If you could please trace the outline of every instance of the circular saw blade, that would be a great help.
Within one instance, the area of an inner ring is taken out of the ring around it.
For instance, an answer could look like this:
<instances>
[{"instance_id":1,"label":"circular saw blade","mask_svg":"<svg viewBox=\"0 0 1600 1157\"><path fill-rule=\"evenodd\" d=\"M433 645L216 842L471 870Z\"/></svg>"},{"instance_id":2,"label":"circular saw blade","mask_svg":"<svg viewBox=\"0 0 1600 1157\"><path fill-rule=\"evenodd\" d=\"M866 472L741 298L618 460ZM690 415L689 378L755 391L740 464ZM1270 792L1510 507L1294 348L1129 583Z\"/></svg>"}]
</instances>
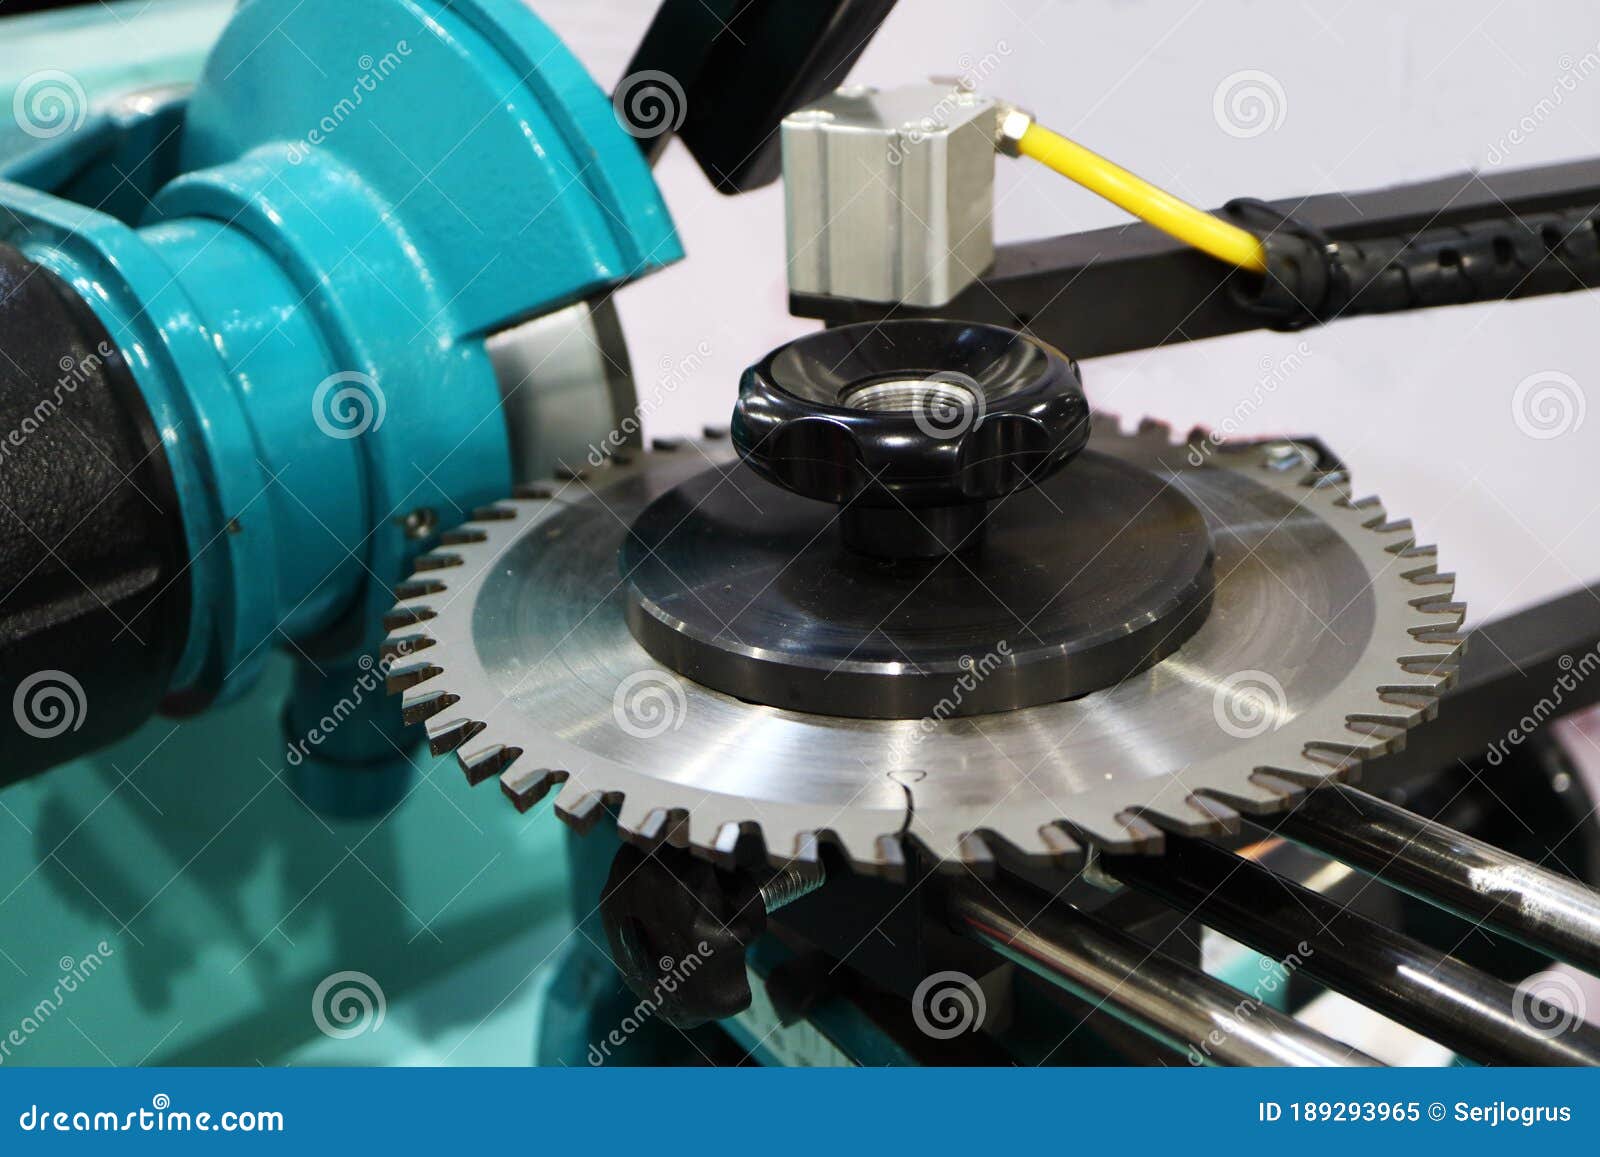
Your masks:
<instances>
[{"instance_id":1,"label":"circular saw blade","mask_svg":"<svg viewBox=\"0 0 1600 1157\"><path fill-rule=\"evenodd\" d=\"M581 829L613 813L624 835L645 842L668 838L714 856L732 856L741 840L759 835L771 861L814 856L820 843L836 843L858 870L897 872L908 837L941 863L979 865L998 853L1057 859L1075 854L1084 840L1112 851L1154 846L1162 828L1205 834L1226 829L1240 811L1277 811L1303 790L1401 744L1405 730L1430 712L1455 671L1463 612L1430 547L1416 546L1408 523L1390 521L1374 499L1353 500L1344 472L1319 470L1303 448L1284 442L1235 448L1171 443L1166 427L1149 422L1130 435L1102 419L1090 445L1155 470L1202 509L1214 537L1216 590L1209 618L1175 654L1119 684L1077 699L993 715L905 720L845 719L755 705L696 684L654 662L628 631L618 549L634 516L661 493L733 456L726 442L687 443L584 473L485 510L424 559L391 618L389 674L409 719L424 722L435 753L454 750L471 783L498 776L505 793L524 810L560 784L555 811ZM979 679L1004 657L974 655L969 678Z\"/></svg>"}]
</instances>

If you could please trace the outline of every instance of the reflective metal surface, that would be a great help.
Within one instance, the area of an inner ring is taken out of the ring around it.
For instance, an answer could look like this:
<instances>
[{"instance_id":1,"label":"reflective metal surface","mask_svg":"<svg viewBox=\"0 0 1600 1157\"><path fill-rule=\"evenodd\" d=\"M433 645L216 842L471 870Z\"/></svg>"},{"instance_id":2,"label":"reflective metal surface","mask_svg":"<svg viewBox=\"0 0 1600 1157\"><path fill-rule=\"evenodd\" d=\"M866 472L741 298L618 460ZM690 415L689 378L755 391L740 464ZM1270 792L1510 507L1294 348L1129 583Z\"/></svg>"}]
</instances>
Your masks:
<instances>
[{"instance_id":1,"label":"reflective metal surface","mask_svg":"<svg viewBox=\"0 0 1600 1157\"><path fill-rule=\"evenodd\" d=\"M618 804L623 831L645 840L670 836L713 854L731 852L741 835L760 832L774 861L813 854L817 838L836 840L860 870L897 870L907 835L944 861L983 861L996 846L1043 858L1074 853L1073 834L1126 850L1151 842L1150 816L1191 832L1221 831L1233 817L1230 807L1276 810L1302 785L1337 774L1354 758L1388 749L1430 706L1451 673L1460 613L1428 550L1374 504L1350 502L1343 475L1318 475L1293 446L1253 447L1198 457L1153 425L1132 436L1102 420L1091 446L1167 472L1206 516L1216 547L1214 603L1207 621L1178 653L1116 686L1067 702L957 720L863 720L810 715L753 705L692 683L652 661L628 631L618 549L630 521L653 499L729 454L725 444L684 446L560 485L549 497L515 500L425 565L418 593L397 607L391 644L423 648L414 668L394 671L412 718L425 718L435 746L455 749L475 782L501 772L503 788L524 807L561 782L557 810L581 827ZM1257 784L1255 770L1272 768L1277 780ZM730 583L765 579L729 574Z\"/></svg>"},{"instance_id":2,"label":"reflective metal surface","mask_svg":"<svg viewBox=\"0 0 1600 1157\"><path fill-rule=\"evenodd\" d=\"M1202 842L1173 839L1162 857L1106 857L1100 862L1111 874L1164 900L1205 925L1250 946L1292 972L1303 970L1331 988L1472 1060L1485 1064L1592 1065L1600 1062L1600 1031L1530 991L1522 990L1399 933L1252 862Z\"/></svg>"},{"instance_id":3,"label":"reflective metal surface","mask_svg":"<svg viewBox=\"0 0 1600 1157\"><path fill-rule=\"evenodd\" d=\"M1307 795L1278 825L1283 835L1350 864L1410 894L1593 973L1600 974L1600 892L1568 876L1564 876L1453 829L1341 784Z\"/></svg>"},{"instance_id":4,"label":"reflective metal surface","mask_svg":"<svg viewBox=\"0 0 1600 1157\"><path fill-rule=\"evenodd\" d=\"M610 453L616 446L594 447L591 440L622 422L623 445L635 447L639 443L637 419L627 420L636 403L628 352L610 295L579 302L491 335L486 344L498 384L511 448L513 480L520 482L550 477L558 468L582 469L593 454Z\"/></svg>"},{"instance_id":5,"label":"reflective metal surface","mask_svg":"<svg viewBox=\"0 0 1600 1157\"><path fill-rule=\"evenodd\" d=\"M1061 903L1049 904L1041 910L1040 897L1010 885L965 884L951 890L951 914L958 930L1032 972L1051 981L1187 1056L1194 1065L1368 1067L1377 1062L1222 983L1151 949L1129 935Z\"/></svg>"}]
</instances>

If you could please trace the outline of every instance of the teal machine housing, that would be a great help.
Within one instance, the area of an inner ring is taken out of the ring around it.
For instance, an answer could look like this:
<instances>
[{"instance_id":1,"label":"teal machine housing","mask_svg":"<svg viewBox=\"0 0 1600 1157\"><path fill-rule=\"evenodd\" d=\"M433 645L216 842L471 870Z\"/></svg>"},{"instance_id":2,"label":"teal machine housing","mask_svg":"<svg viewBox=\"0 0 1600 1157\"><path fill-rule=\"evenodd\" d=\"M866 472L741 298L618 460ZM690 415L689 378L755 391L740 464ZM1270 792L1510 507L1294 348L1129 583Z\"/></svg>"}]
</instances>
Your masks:
<instances>
[{"instance_id":1,"label":"teal machine housing","mask_svg":"<svg viewBox=\"0 0 1600 1157\"><path fill-rule=\"evenodd\" d=\"M47 71L15 83L13 106L30 143L0 167L0 240L61 278L88 302L122 353L158 427L180 499L191 592L187 639L165 702L183 714L232 699L254 684L275 644L295 653L294 689L282 717L286 738L308 733L363 680L400 583L443 528L512 489L511 455L487 339L518 322L607 290L681 256L681 247L641 151L577 60L521 0L342 0L338 5L246 0L228 20L190 93L156 90L97 109L71 74ZM344 724L290 763L306 799L335 814L381 811L406 790L412 746L393 704L370 694Z\"/></svg>"},{"instance_id":2,"label":"teal machine housing","mask_svg":"<svg viewBox=\"0 0 1600 1157\"><path fill-rule=\"evenodd\" d=\"M374 667L384 616L417 557L475 506L503 497L516 481L499 380L487 346L497 333L599 295L682 256L679 242L640 148L581 65L522 0L244 0L140 0L6 19L7 46L23 50L0 65L0 240L72 287L112 336L157 424L179 495L192 591L187 636L163 705L172 714L0 794L0 1064L273 1063L502 1063L528 1060L557 968L574 947L560 824L452 789L459 773L417 746ZM366 987L377 1016L350 1026L339 1015L349 976ZM295 743L332 711L340 723L313 746ZM622 993L614 974L590 981Z\"/></svg>"}]
</instances>

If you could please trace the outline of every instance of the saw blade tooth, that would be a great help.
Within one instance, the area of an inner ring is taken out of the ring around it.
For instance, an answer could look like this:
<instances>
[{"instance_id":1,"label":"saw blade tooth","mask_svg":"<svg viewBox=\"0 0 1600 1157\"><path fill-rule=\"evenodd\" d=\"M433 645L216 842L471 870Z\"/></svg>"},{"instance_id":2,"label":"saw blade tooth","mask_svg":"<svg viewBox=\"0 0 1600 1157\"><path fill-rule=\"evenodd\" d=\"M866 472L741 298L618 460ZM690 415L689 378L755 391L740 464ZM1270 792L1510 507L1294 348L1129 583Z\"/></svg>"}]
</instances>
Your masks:
<instances>
[{"instance_id":1,"label":"saw blade tooth","mask_svg":"<svg viewBox=\"0 0 1600 1157\"><path fill-rule=\"evenodd\" d=\"M1368 495L1360 498L1346 497L1336 500L1336 506L1360 513L1363 517L1361 524L1364 529L1373 529L1387 520L1387 515L1380 500L1375 495Z\"/></svg>"},{"instance_id":2,"label":"saw blade tooth","mask_svg":"<svg viewBox=\"0 0 1600 1157\"><path fill-rule=\"evenodd\" d=\"M384 616L383 623L385 629L392 632L402 628L413 626L435 618L437 613L430 605L423 604L399 604Z\"/></svg>"},{"instance_id":3,"label":"saw blade tooth","mask_svg":"<svg viewBox=\"0 0 1600 1157\"><path fill-rule=\"evenodd\" d=\"M951 868L963 869L982 878L991 878L996 870L996 851L990 846L989 833L982 831L968 831L959 837L956 847L956 857L954 861L945 861Z\"/></svg>"},{"instance_id":4,"label":"saw blade tooth","mask_svg":"<svg viewBox=\"0 0 1600 1157\"><path fill-rule=\"evenodd\" d=\"M961 842L964 832L956 817L930 815L925 810L917 810L912 813L910 823L905 832L905 838L912 839L921 850L921 858L942 865L958 865L961 858Z\"/></svg>"},{"instance_id":5,"label":"saw blade tooth","mask_svg":"<svg viewBox=\"0 0 1600 1157\"><path fill-rule=\"evenodd\" d=\"M435 638L425 633L413 632L392 634L380 644L380 658L391 662L411 656L436 644Z\"/></svg>"},{"instance_id":6,"label":"saw blade tooth","mask_svg":"<svg viewBox=\"0 0 1600 1157\"><path fill-rule=\"evenodd\" d=\"M547 794L551 787L566 780L568 774L564 771L539 767L529 764L514 764L502 773L499 780L502 792L519 813L526 813L539 803Z\"/></svg>"},{"instance_id":7,"label":"saw blade tooth","mask_svg":"<svg viewBox=\"0 0 1600 1157\"><path fill-rule=\"evenodd\" d=\"M653 843L650 832L660 830L659 825L664 823L671 817L666 809L656 807L640 793L630 795L620 795L616 812L616 822L619 833L623 838L643 844Z\"/></svg>"},{"instance_id":8,"label":"saw blade tooth","mask_svg":"<svg viewBox=\"0 0 1600 1157\"><path fill-rule=\"evenodd\" d=\"M618 792L586 788L578 779L569 777L555 800L554 807L558 816L581 834L589 832L598 821L614 810L621 801L621 796Z\"/></svg>"},{"instance_id":9,"label":"saw blade tooth","mask_svg":"<svg viewBox=\"0 0 1600 1157\"><path fill-rule=\"evenodd\" d=\"M462 744L478 735L486 728L486 724L480 721L455 717L441 722L436 718L429 721L427 726L429 750L436 757L450 753Z\"/></svg>"},{"instance_id":10,"label":"saw blade tooth","mask_svg":"<svg viewBox=\"0 0 1600 1157\"><path fill-rule=\"evenodd\" d=\"M618 819L618 829L623 838L648 849L666 843L676 847L687 847L687 810L680 808L659 807L641 808L630 807L630 801L625 797Z\"/></svg>"},{"instance_id":11,"label":"saw blade tooth","mask_svg":"<svg viewBox=\"0 0 1600 1157\"><path fill-rule=\"evenodd\" d=\"M1348 499L1351 480L1349 472L1342 469L1332 470L1313 470L1302 477L1300 481L1301 486L1312 490L1332 493Z\"/></svg>"},{"instance_id":12,"label":"saw blade tooth","mask_svg":"<svg viewBox=\"0 0 1600 1157\"><path fill-rule=\"evenodd\" d=\"M1377 689L1382 702L1409 709L1414 713L1422 713L1429 719L1436 713L1442 693L1441 688L1435 684L1385 684Z\"/></svg>"},{"instance_id":13,"label":"saw blade tooth","mask_svg":"<svg viewBox=\"0 0 1600 1157\"><path fill-rule=\"evenodd\" d=\"M1392 752L1403 745L1404 738L1412 723L1411 714L1401 715L1361 712L1347 716L1347 727L1357 733L1368 737L1380 745L1382 753Z\"/></svg>"},{"instance_id":14,"label":"saw blade tooth","mask_svg":"<svg viewBox=\"0 0 1600 1157\"><path fill-rule=\"evenodd\" d=\"M1080 816L1064 823L1081 842L1093 845L1097 850L1116 853L1133 852L1159 852L1164 846L1164 836L1160 829L1132 810L1125 810L1103 818L1096 816Z\"/></svg>"},{"instance_id":15,"label":"saw blade tooth","mask_svg":"<svg viewBox=\"0 0 1600 1157\"><path fill-rule=\"evenodd\" d=\"M1419 545L1414 542L1408 545L1388 548L1397 558L1398 564L1396 572L1404 579L1416 581L1438 572L1438 551L1436 545L1428 544Z\"/></svg>"},{"instance_id":16,"label":"saw blade tooth","mask_svg":"<svg viewBox=\"0 0 1600 1157\"><path fill-rule=\"evenodd\" d=\"M1431 624L1408 627L1408 633L1418 642L1452 648L1459 647L1465 640L1459 629L1459 622L1435 625Z\"/></svg>"},{"instance_id":17,"label":"saw blade tooth","mask_svg":"<svg viewBox=\"0 0 1600 1157\"><path fill-rule=\"evenodd\" d=\"M878 874L892 882L904 883L907 876L906 852L903 839L899 833L889 833L878 836L873 842L873 854Z\"/></svg>"},{"instance_id":18,"label":"saw blade tooth","mask_svg":"<svg viewBox=\"0 0 1600 1157\"><path fill-rule=\"evenodd\" d=\"M1445 586L1453 588L1456 578L1454 572L1440 572L1435 564L1412 572L1403 573L1401 577L1415 585L1424 586Z\"/></svg>"},{"instance_id":19,"label":"saw blade tooth","mask_svg":"<svg viewBox=\"0 0 1600 1157\"><path fill-rule=\"evenodd\" d=\"M457 761L469 785L474 787L492 777L498 776L522 756L522 748L498 742L484 744L463 745L456 750Z\"/></svg>"},{"instance_id":20,"label":"saw blade tooth","mask_svg":"<svg viewBox=\"0 0 1600 1157\"><path fill-rule=\"evenodd\" d=\"M478 544L486 542L488 538L487 531L480 527L476 527L469 524L443 532L438 539L441 546L462 546Z\"/></svg>"},{"instance_id":21,"label":"saw blade tooth","mask_svg":"<svg viewBox=\"0 0 1600 1157\"><path fill-rule=\"evenodd\" d=\"M1052 823L1040 824L1036 816L1014 818L997 814L979 831L1001 867L1016 865L1026 870L1056 867L1075 860L1081 849L1064 830Z\"/></svg>"},{"instance_id":22,"label":"saw blade tooth","mask_svg":"<svg viewBox=\"0 0 1600 1157\"><path fill-rule=\"evenodd\" d=\"M1046 847L1053 863L1059 867L1069 867L1081 862L1084 853L1082 845L1057 821L1041 825L1037 833L1041 844Z\"/></svg>"},{"instance_id":23,"label":"saw blade tooth","mask_svg":"<svg viewBox=\"0 0 1600 1157\"><path fill-rule=\"evenodd\" d=\"M1132 810L1155 827L1179 834L1195 837L1237 834L1241 820L1237 811L1220 802L1192 792L1184 797L1182 807L1144 806Z\"/></svg>"},{"instance_id":24,"label":"saw blade tooth","mask_svg":"<svg viewBox=\"0 0 1600 1157\"><path fill-rule=\"evenodd\" d=\"M396 599L402 602L446 592L447 588L445 583L437 580L416 578L399 583L392 589Z\"/></svg>"},{"instance_id":25,"label":"saw blade tooth","mask_svg":"<svg viewBox=\"0 0 1600 1157\"><path fill-rule=\"evenodd\" d=\"M518 518L518 512L514 506L501 503L497 503L475 508L468 513L468 522L488 522L509 521Z\"/></svg>"},{"instance_id":26,"label":"saw blade tooth","mask_svg":"<svg viewBox=\"0 0 1600 1157\"><path fill-rule=\"evenodd\" d=\"M824 838L822 834L814 831L797 832L791 848L791 853L785 862L798 862L804 864L813 865L820 862L821 846Z\"/></svg>"},{"instance_id":27,"label":"saw blade tooth","mask_svg":"<svg viewBox=\"0 0 1600 1157\"><path fill-rule=\"evenodd\" d=\"M1410 676L1434 678L1441 693L1454 687L1459 677L1460 652L1441 652L1435 655L1415 655L1400 658L1397 665Z\"/></svg>"},{"instance_id":28,"label":"saw blade tooth","mask_svg":"<svg viewBox=\"0 0 1600 1157\"><path fill-rule=\"evenodd\" d=\"M401 666L391 665L386 676L386 689L391 694L403 691L430 680L443 673L443 669L437 665L426 661L420 661Z\"/></svg>"},{"instance_id":29,"label":"saw blade tooth","mask_svg":"<svg viewBox=\"0 0 1600 1157\"><path fill-rule=\"evenodd\" d=\"M422 688L403 692L401 704L403 722L409 725L424 723L459 702L459 696L441 689Z\"/></svg>"},{"instance_id":30,"label":"saw blade tooth","mask_svg":"<svg viewBox=\"0 0 1600 1157\"><path fill-rule=\"evenodd\" d=\"M699 854L721 867L732 869L738 865L742 857L757 858L754 854L746 850L759 840L759 826L750 821L725 821L718 825L710 841L699 840L694 834L697 817L691 812L691 847Z\"/></svg>"},{"instance_id":31,"label":"saw blade tooth","mask_svg":"<svg viewBox=\"0 0 1600 1157\"><path fill-rule=\"evenodd\" d=\"M1452 600L1449 596L1453 591L1447 591L1439 595L1425 595L1409 601L1410 605L1421 613L1432 616L1442 616L1450 619L1451 625L1458 626L1464 622L1467 609L1466 603Z\"/></svg>"},{"instance_id":32,"label":"saw blade tooth","mask_svg":"<svg viewBox=\"0 0 1600 1157\"><path fill-rule=\"evenodd\" d=\"M1335 740L1317 740L1307 744L1304 751L1305 758L1315 764L1324 765L1330 769L1330 774L1336 777L1347 773L1366 759L1384 753L1385 745L1378 743L1343 742ZM1274 768L1274 773L1281 773L1281 769Z\"/></svg>"},{"instance_id":33,"label":"saw blade tooth","mask_svg":"<svg viewBox=\"0 0 1600 1157\"><path fill-rule=\"evenodd\" d=\"M781 870L794 864L814 865L820 863L821 846L826 834L808 830L796 830L786 836L780 832L768 830L767 825L762 823L762 841L768 866L775 870Z\"/></svg>"},{"instance_id":34,"label":"saw blade tooth","mask_svg":"<svg viewBox=\"0 0 1600 1157\"><path fill-rule=\"evenodd\" d=\"M460 567L463 563L462 557L454 552L438 551L420 554L413 561L414 571L419 573L426 572L444 570Z\"/></svg>"},{"instance_id":35,"label":"saw blade tooth","mask_svg":"<svg viewBox=\"0 0 1600 1157\"><path fill-rule=\"evenodd\" d=\"M1309 772L1296 769L1285 772L1277 766L1253 770L1248 777L1227 785L1216 785L1197 789L1197 793L1218 801L1244 814L1255 815L1277 813L1288 807L1299 794L1298 790L1280 785L1275 780L1285 773L1293 784L1309 776Z\"/></svg>"}]
</instances>

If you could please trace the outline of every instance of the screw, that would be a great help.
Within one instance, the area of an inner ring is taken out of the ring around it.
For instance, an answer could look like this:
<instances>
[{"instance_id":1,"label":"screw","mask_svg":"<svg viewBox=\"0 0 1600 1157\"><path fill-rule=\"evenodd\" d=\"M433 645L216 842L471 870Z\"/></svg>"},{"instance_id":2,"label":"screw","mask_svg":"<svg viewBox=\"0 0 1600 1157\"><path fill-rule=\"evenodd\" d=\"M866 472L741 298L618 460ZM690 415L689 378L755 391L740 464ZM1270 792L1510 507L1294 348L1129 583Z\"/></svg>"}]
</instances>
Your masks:
<instances>
[{"instance_id":1,"label":"screw","mask_svg":"<svg viewBox=\"0 0 1600 1157\"><path fill-rule=\"evenodd\" d=\"M820 863L796 862L779 871L760 886L759 891L766 913L771 914L821 887L825 881L825 871Z\"/></svg>"}]
</instances>

